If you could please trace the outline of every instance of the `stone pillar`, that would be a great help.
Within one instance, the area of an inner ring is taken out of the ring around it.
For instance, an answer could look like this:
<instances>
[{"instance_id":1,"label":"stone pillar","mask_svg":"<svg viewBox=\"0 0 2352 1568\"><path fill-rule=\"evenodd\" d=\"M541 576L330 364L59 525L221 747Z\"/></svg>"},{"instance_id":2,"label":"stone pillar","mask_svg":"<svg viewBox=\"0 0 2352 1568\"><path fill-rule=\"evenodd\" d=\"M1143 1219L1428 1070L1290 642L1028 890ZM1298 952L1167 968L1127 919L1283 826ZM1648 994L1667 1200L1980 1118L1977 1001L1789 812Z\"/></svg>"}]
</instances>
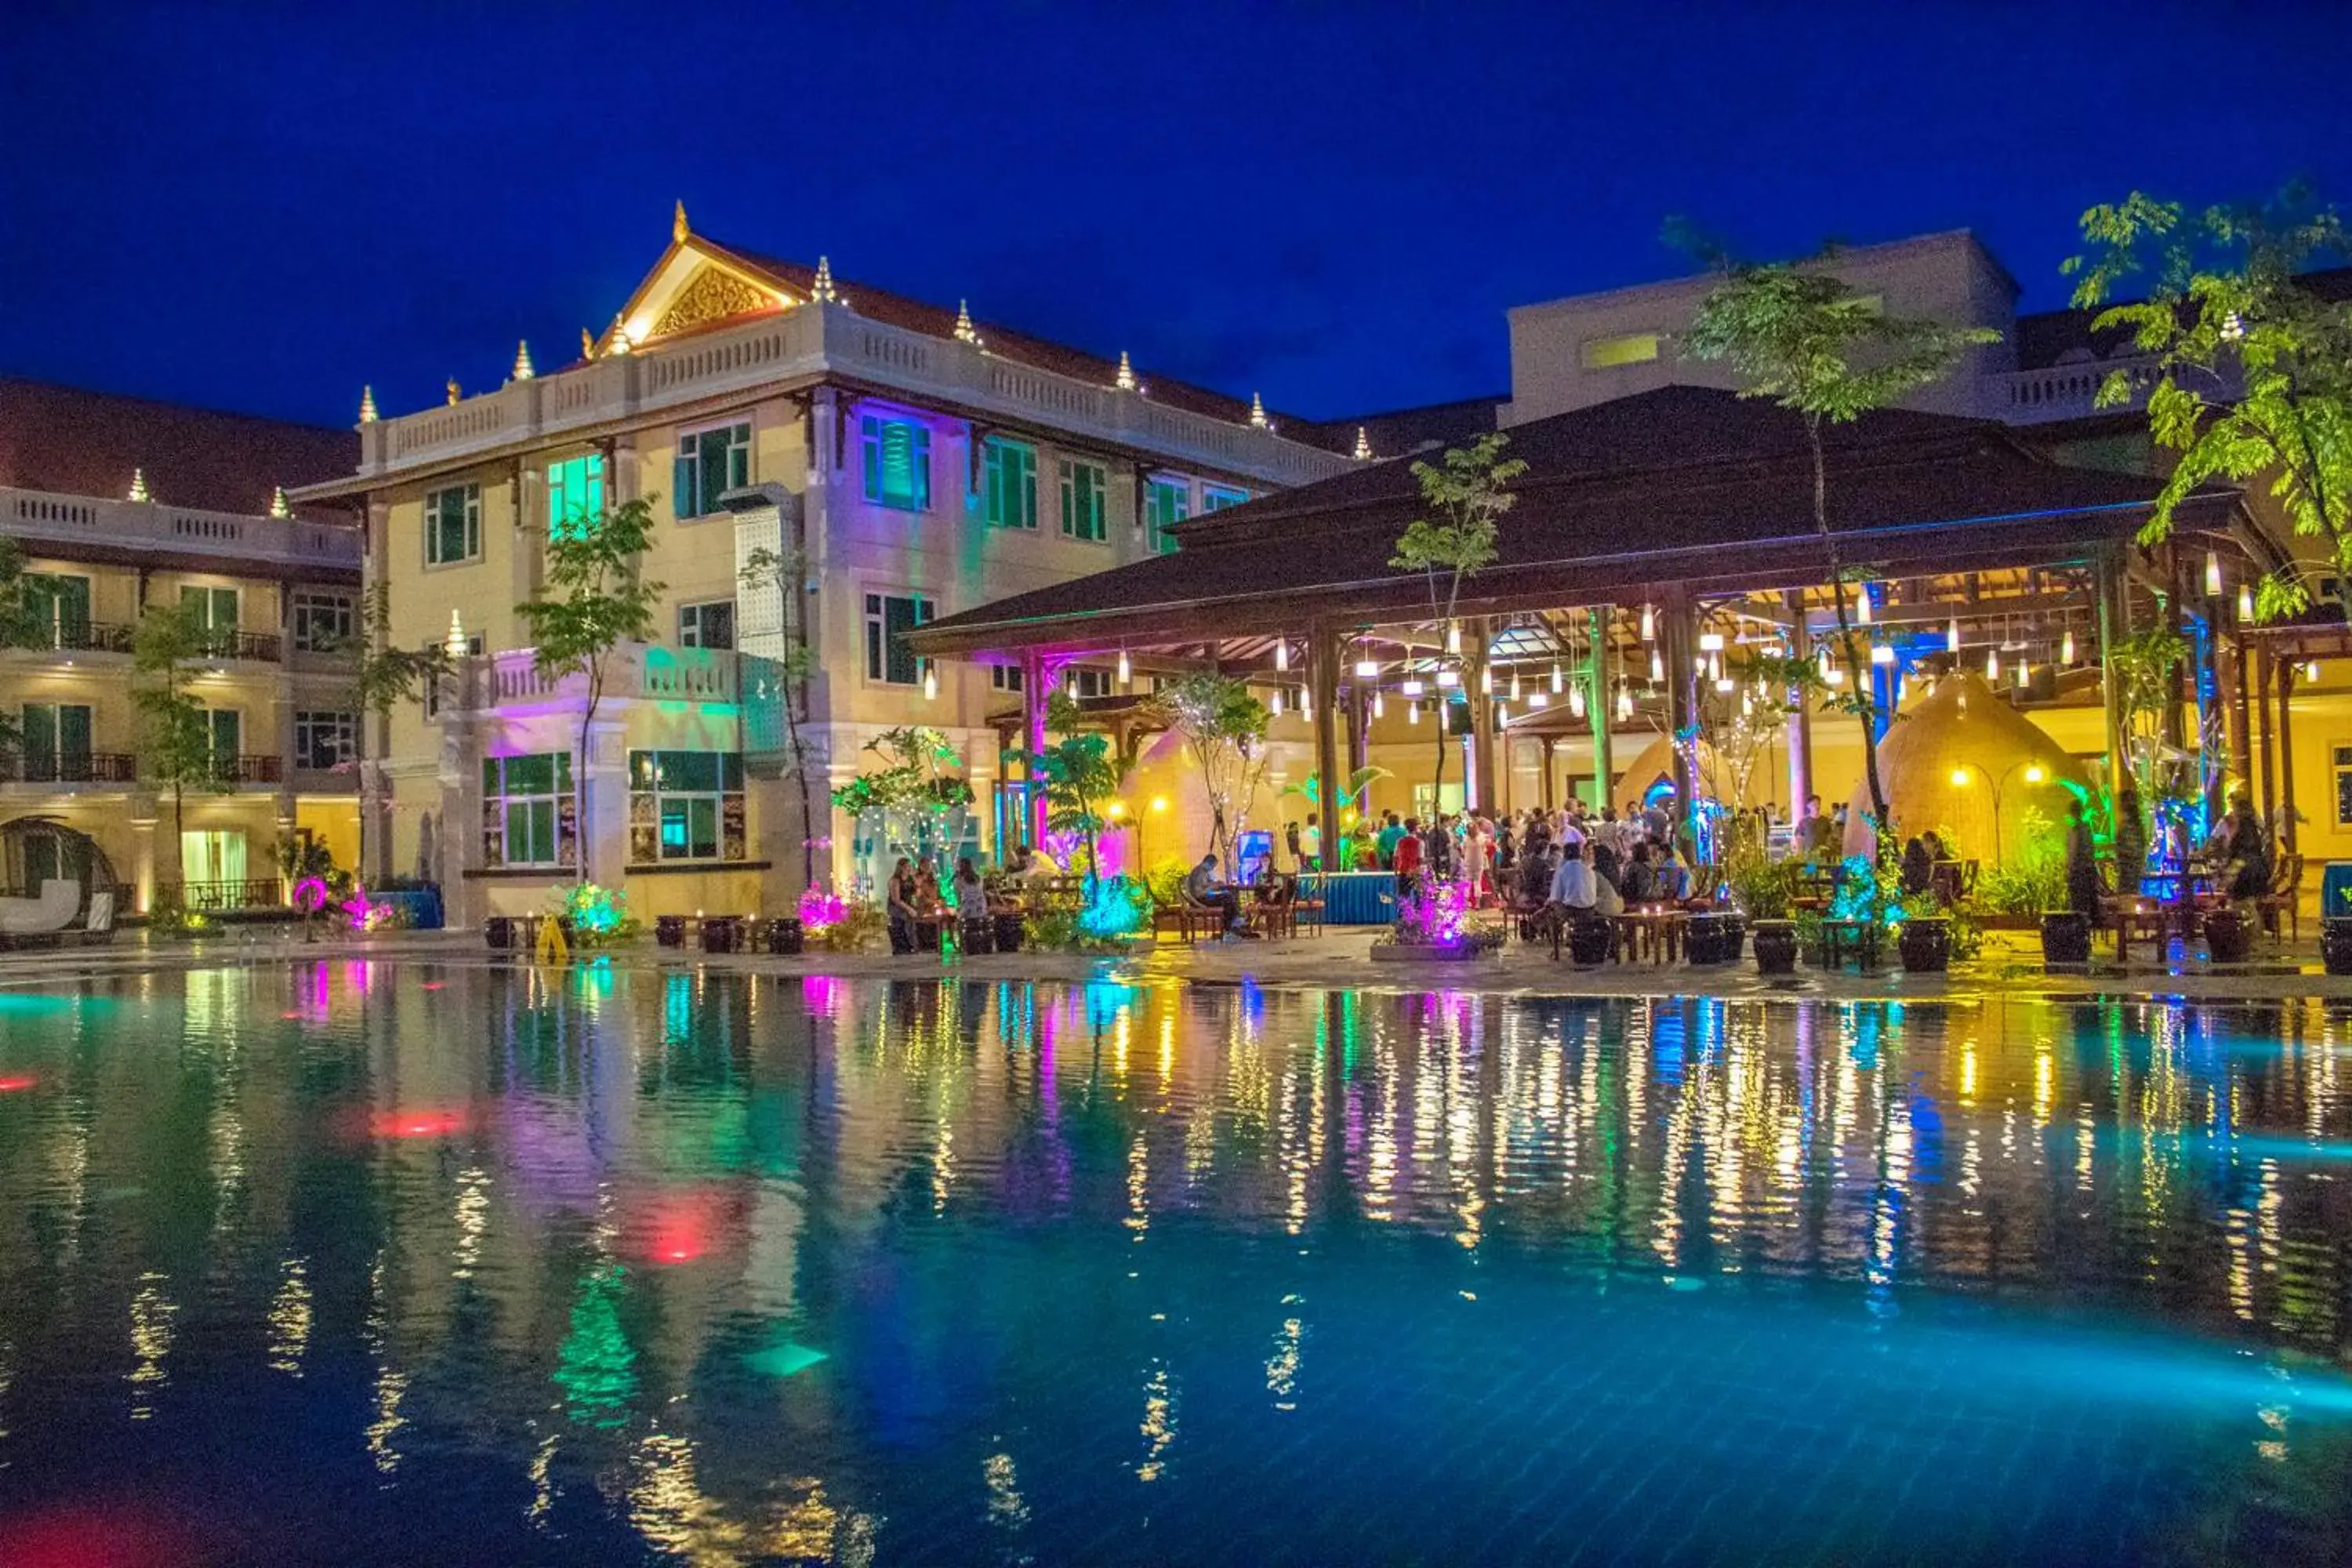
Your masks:
<instances>
[{"instance_id":1,"label":"stone pillar","mask_svg":"<svg viewBox=\"0 0 2352 1568\"><path fill-rule=\"evenodd\" d=\"M2293 658L2276 659L2278 712L2276 729L2280 796L2280 837L2283 848L2291 852L2298 847L2297 813L2292 725L2292 693L2298 668Z\"/></svg>"},{"instance_id":2,"label":"stone pillar","mask_svg":"<svg viewBox=\"0 0 2352 1568\"><path fill-rule=\"evenodd\" d=\"M579 798L578 827L583 852L579 869L588 877L608 887L625 886L625 869L629 860L626 761L623 721L617 716L607 717L601 713L590 727L585 754L579 759L575 784Z\"/></svg>"},{"instance_id":3,"label":"stone pillar","mask_svg":"<svg viewBox=\"0 0 2352 1568\"><path fill-rule=\"evenodd\" d=\"M2094 560L2094 591L2097 613L2097 634L2101 673L2109 789L2117 791L2128 774L2121 682L2113 662L2113 649L2130 635L2127 587L2124 575L2119 545L2107 545L2099 551ZM2153 801L2143 804L2152 810Z\"/></svg>"},{"instance_id":4,"label":"stone pillar","mask_svg":"<svg viewBox=\"0 0 2352 1568\"><path fill-rule=\"evenodd\" d=\"M1814 793L1811 705L1802 688L1796 688L1786 725L1790 821L1793 823L1802 818L1805 804ZM1790 621L1790 654L1795 660L1805 661L1813 658L1812 643L1801 591L1790 590L1783 593L1783 604ZM1781 700L1789 702L1791 689L1782 688Z\"/></svg>"},{"instance_id":5,"label":"stone pillar","mask_svg":"<svg viewBox=\"0 0 2352 1568\"><path fill-rule=\"evenodd\" d=\"M1593 763L1591 806L1596 812L1608 806L1613 784L1613 763L1610 725L1612 721L1611 701L1605 650L1612 606L1598 606L1586 611L1590 657L1584 675L1587 719L1591 729Z\"/></svg>"}]
</instances>

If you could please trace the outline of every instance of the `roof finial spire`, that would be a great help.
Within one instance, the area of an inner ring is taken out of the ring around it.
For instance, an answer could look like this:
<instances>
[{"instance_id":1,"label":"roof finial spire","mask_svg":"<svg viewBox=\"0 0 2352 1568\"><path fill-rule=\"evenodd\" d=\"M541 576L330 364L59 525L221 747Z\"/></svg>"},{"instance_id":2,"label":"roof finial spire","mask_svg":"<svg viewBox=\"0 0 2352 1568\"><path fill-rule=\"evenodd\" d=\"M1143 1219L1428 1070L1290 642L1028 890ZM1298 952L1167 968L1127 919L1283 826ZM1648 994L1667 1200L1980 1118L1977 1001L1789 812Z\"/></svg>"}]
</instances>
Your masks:
<instances>
[{"instance_id":1,"label":"roof finial spire","mask_svg":"<svg viewBox=\"0 0 2352 1568\"><path fill-rule=\"evenodd\" d=\"M376 422L379 416L377 407L373 395L372 385L363 385L362 396L360 407L359 419L362 424Z\"/></svg>"},{"instance_id":2,"label":"roof finial spire","mask_svg":"<svg viewBox=\"0 0 2352 1568\"><path fill-rule=\"evenodd\" d=\"M132 479L127 498L131 502L151 502L152 496L143 474L143 468L135 467Z\"/></svg>"},{"instance_id":3,"label":"roof finial spire","mask_svg":"<svg viewBox=\"0 0 2352 1568\"><path fill-rule=\"evenodd\" d=\"M1260 429L1269 429L1271 426L1259 393L1253 392L1249 423L1253 427Z\"/></svg>"},{"instance_id":4,"label":"roof finial spire","mask_svg":"<svg viewBox=\"0 0 2352 1568\"><path fill-rule=\"evenodd\" d=\"M583 326L580 331L581 347L581 356L583 361L592 361L595 357L593 333Z\"/></svg>"},{"instance_id":5,"label":"roof finial spire","mask_svg":"<svg viewBox=\"0 0 2352 1568\"><path fill-rule=\"evenodd\" d=\"M968 310L968 301L960 299L958 314L952 336L977 348L982 345L982 340L973 324Z\"/></svg>"},{"instance_id":6,"label":"roof finial spire","mask_svg":"<svg viewBox=\"0 0 2352 1568\"><path fill-rule=\"evenodd\" d=\"M610 353L615 354L625 354L629 353L632 345L630 337L624 321L623 312L616 311L609 334Z\"/></svg>"},{"instance_id":7,"label":"roof finial spire","mask_svg":"<svg viewBox=\"0 0 2352 1568\"><path fill-rule=\"evenodd\" d=\"M530 355L527 340L520 340L511 372L511 379L519 381L532 379L535 375L535 370Z\"/></svg>"},{"instance_id":8,"label":"roof finial spire","mask_svg":"<svg viewBox=\"0 0 2352 1568\"><path fill-rule=\"evenodd\" d=\"M1354 458L1360 461L1367 461L1373 458L1374 453L1370 440L1367 427L1360 425L1357 434L1353 455Z\"/></svg>"},{"instance_id":9,"label":"roof finial spire","mask_svg":"<svg viewBox=\"0 0 2352 1568\"><path fill-rule=\"evenodd\" d=\"M453 376L446 380L446 401L448 405L454 406L461 401L463 395L458 382Z\"/></svg>"},{"instance_id":10,"label":"roof finial spire","mask_svg":"<svg viewBox=\"0 0 2352 1568\"><path fill-rule=\"evenodd\" d=\"M1119 390L1131 391L1137 390L1138 384L1131 366L1129 352L1122 350L1119 354L1114 385Z\"/></svg>"},{"instance_id":11,"label":"roof finial spire","mask_svg":"<svg viewBox=\"0 0 2352 1568\"><path fill-rule=\"evenodd\" d=\"M835 302L837 299L828 257L821 255L810 289L810 297L813 301Z\"/></svg>"},{"instance_id":12,"label":"roof finial spire","mask_svg":"<svg viewBox=\"0 0 2352 1568\"><path fill-rule=\"evenodd\" d=\"M291 517L290 505L282 485L273 486L273 492L268 510L268 515L274 519L284 520Z\"/></svg>"},{"instance_id":13,"label":"roof finial spire","mask_svg":"<svg viewBox=\"0 0 2352 1568\"><path fill-rule=\"evenodd\" d=\"M688 216L682 199L678 199L675 205L672 234L674 243L683 243L689 236L690 232Z\"/></svg>"}]
</instances>

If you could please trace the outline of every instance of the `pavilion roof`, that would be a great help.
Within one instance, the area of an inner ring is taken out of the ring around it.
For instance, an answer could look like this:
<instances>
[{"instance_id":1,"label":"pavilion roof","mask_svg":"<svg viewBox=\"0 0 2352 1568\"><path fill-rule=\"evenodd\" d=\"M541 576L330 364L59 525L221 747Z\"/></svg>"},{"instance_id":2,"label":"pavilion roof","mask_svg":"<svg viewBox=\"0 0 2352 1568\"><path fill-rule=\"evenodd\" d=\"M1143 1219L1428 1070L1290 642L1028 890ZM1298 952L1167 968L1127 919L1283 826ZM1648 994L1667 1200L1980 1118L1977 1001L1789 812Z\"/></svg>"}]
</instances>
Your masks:
<instances>
[{"instance_id":1,"label":"pavilion roof","mask_svg":"<svg viewBox=\"0 0 2352 1568\"><path fill-rule=\"evenodd\" d=\"M1698 595L1818 584L1826 570L1811 512L1811 469L1801 422L1771 404L1714 389L1672 386L1513 427L1506 455L1528 462L1500 530L1497 562L1465 584L1459 614L1485 615L1653 597L1673 584ZM1180 551L1029 592L940 619L909 635L924 655L1038 648L1076 651L1297 631L1318 617L1338 629L1431 618L1426 583L1390 566L1396 538L1423 509L1410 463L1399 458L1180 524ZM2132 537L2160 487L2157 478L2063 465L2031 447L1997 422L1890 410L1824 430L1831 520L1848 562L1901 575L2078 561L2094 546ZM2184 522L2225 525L2238 493L2209 486L2187 502Z\"/></svg>"}]
</instances>

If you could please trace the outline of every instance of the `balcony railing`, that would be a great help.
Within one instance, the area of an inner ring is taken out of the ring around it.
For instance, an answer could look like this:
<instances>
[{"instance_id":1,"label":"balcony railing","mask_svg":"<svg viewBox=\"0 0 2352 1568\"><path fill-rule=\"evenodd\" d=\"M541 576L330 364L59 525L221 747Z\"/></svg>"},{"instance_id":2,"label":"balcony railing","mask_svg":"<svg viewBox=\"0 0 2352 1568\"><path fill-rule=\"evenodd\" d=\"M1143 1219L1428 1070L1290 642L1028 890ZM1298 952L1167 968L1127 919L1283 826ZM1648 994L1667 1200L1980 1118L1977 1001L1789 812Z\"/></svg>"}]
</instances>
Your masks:
<instances>
[{"instance_id":1,"label":"balcony railing","mask_svg":"<svg viewBox=\"0 0 2352 1568\"><path fill-rule=\"evenodd\" d=\"M177 902L182 909L214 913L259 910L283 906L282 879L270 877L219 880L156 881L154 894L157 903Z\"/></svg>"},{"instance_id":2,"label":"balcony railing","mask_svg":"<svg viewBox=\"0 0 2352 1568\"><path fill-rule=\"evenodd\" d=\"M450 405L362 426L361 473L373 477L785 381L837 370L916 403L932 402L1037 421L1086 438L1144 448L1179 465L1213 468L1281 485L1297 485L1349 470L1352 459L1265 430L1155 402L1144 391L1126 391L1023 363L950 339L940 339L869 320L841 305L805 304L740 325L532 378Z\"/></svg>"},{"instance_id":3,"label":"balcony railing","mask_svg":"<svg viewBox=\"0 0 2352 1568\"><path fill-rule=\"evenodd\" d=\"M77 619L62 619L34 627L8 640L6 646L16 648L41 651L130 653L136 629L129 625Z\"/></svg>"},{"instance_id":4,"label":"balcony railing","mask_svg":"<svg viewBox=\"0 0 2352 1568\"><path fill-rule=\"evenodd\" d=\"M278 662L282 656L282 639L278 634L251 632L226 628L206 628L202 642L202 656L214 658Z\"/></svg>"},{"instance_id":5,"label":"balcony railing","mask_svg":"<svg viewBox=\"0 0 2352 1568\"><path fill-rule=\"evenodd\" d=\"M116 500L0 487L0 529L38 555L46 545L90 545L215 558L229 563L316 568L339 574L357 574L361 565L361 538L356 529L282 518L212 512L151 502Z\"/></svg>"},{"instance_id":6,"label":"balcony railing","mask_svg":"<svg viewBox=\"0 0 2352 1568\"><path fill-rule=\"evenodd\" d=\"M221 756L212 759L211 774L216 782L228 784L274 784L281 782L283 774L282 759L275 755L242 754L235 756Z\"/></svg>"},{"instance_id":7,"label":"balcony railing","mask_svg":"<svg viewBox=\"0 0 2352 1568\"><path fill-rule=\"evenodd\" d=\"M644 698L665 701L736 702L740 698L739 654L730 649L682 648L648 645L614 651L606 663L604 695L609 698ZM578 675L552 678L540 672L531 649L515 649L458 661L456 668L454 706L465 710L484 710L512 703L585 699L585 679Z\"/></svg>"},{"instance_id":8,"label":"balcony railing","mask_svg":"<svg viewBox=\"0 0 2352 1568\"><path fill-rule=\"evenodd\" d=\"M130 754L105 752L77 752L58 754L0 755L0 782L29 784L128 784L136 781L136 758Z\"/></svg>"}]
</instances>

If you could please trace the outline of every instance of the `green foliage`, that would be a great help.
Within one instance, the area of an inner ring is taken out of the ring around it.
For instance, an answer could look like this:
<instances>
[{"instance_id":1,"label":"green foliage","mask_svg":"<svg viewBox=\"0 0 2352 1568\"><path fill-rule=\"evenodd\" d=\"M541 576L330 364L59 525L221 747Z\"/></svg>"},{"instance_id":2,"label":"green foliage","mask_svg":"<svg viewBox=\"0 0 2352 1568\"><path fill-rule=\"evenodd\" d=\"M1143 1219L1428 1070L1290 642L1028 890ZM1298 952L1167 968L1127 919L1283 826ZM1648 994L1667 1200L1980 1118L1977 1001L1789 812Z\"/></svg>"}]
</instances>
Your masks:
<instances>
[{"instance_id":1,"label":"green foliage","mask_svg":"<svg viewBox=\"0 0 2352 1568\"><path fill-rule=\"evenodd\" d=\"M1185 861L1173 856L1161 858L1151 865L1145 877L1145 889L1154 906L1162 909L1179 907L1184 902L1184 884L1192 868Z\"/></svg>"},{"instance_id":2,"label":"green foliage","mask_svg":"<svg viewBox=\"0 0 2352 1568\"><path fill-rule=\"evenodd\" d=\"M1204 786L1212 810L1211 853L1225 855L1245 826L1248 804L1267 765L1263 743L1271 716L1241 679L1202 670L1184 675L1161 689L1157 699L1172 724L1183 736Z\"/></svg>"},{"instance_id":3,"label":"green foliage","mask_svg":"<svg viewBox=\"0 0 2352 1568\"><path fill-rule=\"evenodd\" d=\"M2311 271L2352 260L2352 241L2337 211L2299 184L2265 204L2214 206L2190 220L2180 205L2134 192L2119 204L2093 206L2080 219L2085 251L2063 264L2076 279L2075 306L2101 310L2094 328L2128 331L2136 348L2157 360L2158 375L2147 396L2149 428L2156 444L2179 453L2140 538L2151 545L2170 536L2179 505L2209 480L2266 481L2297 534L2323 541L2337 573L2352 572L2352 301L2325 299L2304 280ZM2258 620L2293 614L2307 606L2310 593L2293 568L2263 577L2254 597ZM2130 372L2117 371L2099 389L2103 405L2127 404L2136 387ZM2118 284L2148 274L2144 300L2108 305Z\"/></svg>"},{"instance_id":4,"label":"green foliage","mask_svg":"<svg viewBox=\"0 0 2352 1568\"><path fill-rule=\"evenodd\" d=\"M1413 520L1397 542L1390 565L1398 570L1421 572L1427 581L1433 616L1447 626L1454 621L1462 584L1498 558L1498 522L1517 499L1507 487L1527 470L1524 460L1501 458L1508 436L1496 432L1479 437L1466 448L1448 448L1438 465L1417 460L1411 466L1430 515ZM1450 731L1442 701L1434 731L1436 746L1433 794L1442 799Z\"/></svg>"},{"instance_id":5,"label":"green foliage","mask_svg":"<svg viewBox=\"0 0 2352 1568\"><path fill-rule=\"evenodd\" d=\"M213 731L204 706L189 689L193 675L210 658L211 637L192 604L151 605L142 616L133 636L131 700L140 721L142 773L170 790L173 804L173 842L176 845L184 829L184 795L189 787L211 794L226 793L234 784L213 751Z\"/></svg>"},{"instance_id":6,"label":"green foliage","mask_svg":"<svg viewBox=\"0 0 2352 1568\"><path fill-rule=\"evenodd\" d=\"M845 953L867 952L886 940L887 929L887 915L879 904L870 900L856 898L845 900L841 918L820 931L812 931L808 935L809 942L828 951Z\"/></svg>"},{"instance_id":7,"label":"green foliage","mask_svg":"<svg viewBox=\"0 0 2352 1568\"><path fill-rule=\"evenodd\" d=\"M1794 859L1772 860L1760 846L1749 846L1735 856L1727 867L1727 878L1735 900L1752 921L1790 919L1801 884L1801 864Z\"/></svg>"},{"instance_id":8,"label":"green foliage","mask_svg":"<svg viewBox=\"0 0 2352 1568\"><path fill-rule=\"evenodd\" d=\"M818 826L811 780L815 755L801 727L806 720L807 684L818 668L814 649L798 635L786 635L782 649L771 659L781 685L780 704L786 725L785 772L797 781L803 816L803 887L816 887L814 847ZM798 602L805 570L805 558L798 550L780 552L763 546L753 550L738 571L740 585L753 592L774 591L790 605Z\"/></svg>"},{"instance_id":9,"label":"green foliage","mask_svg":"<svg viewBox=\"0 0 2352 1568\"><path fill-rule=\"evenodd\" d=\"M1118 790L1122 775L1107 738L1099 733L1073 733L1028 756L1033 775L1044 784L1047 805L1047 826L1055 831L1076 833L1083 838L1087 876L1091 879L1099 862L1097 837L1104 824L1099 805Z\"/></svg>"},{"instance_id":10,"label":"green foliage","mask_svg":"<svg viewBox=\"0 0 2352 1568\"><path fill-rule=\"evenodd\" d=\"M1984 912L2003 915L2036 915L2067 907L2068 898L2065 872L2066 830L2035 808L2028 807L2010 853L2003 861L1979 868L1972 900Z\"/></svg>"},{"instance_id":11,"label":"green foliage","mask_svg":"<svg viewBox=\"0 0 2352 1568\"><path fill-rule=\"evenodd\" d=\"M831 793L833 805L854 816L871 811L947 811L971 802L971 787L961 775L945 772L961 760L942 731L929 726L900 726L882 732L864 748L882 760L880 764Z\"/></svg>"}]
</instances>

